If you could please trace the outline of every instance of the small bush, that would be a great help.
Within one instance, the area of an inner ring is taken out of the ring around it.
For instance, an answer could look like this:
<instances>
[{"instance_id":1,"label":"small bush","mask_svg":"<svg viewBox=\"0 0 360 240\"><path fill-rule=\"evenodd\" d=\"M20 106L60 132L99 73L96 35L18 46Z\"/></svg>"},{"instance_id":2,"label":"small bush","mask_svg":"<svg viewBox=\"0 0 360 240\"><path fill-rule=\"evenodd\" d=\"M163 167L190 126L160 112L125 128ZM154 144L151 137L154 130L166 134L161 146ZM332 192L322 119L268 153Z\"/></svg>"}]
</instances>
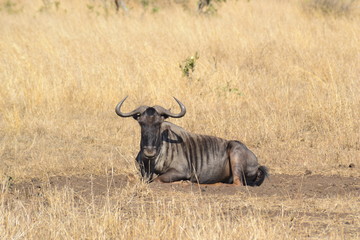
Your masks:
<instances>
[{"instance_id":1,"label":"small bush","mask_svg":"<svg viewBox=\"0 0 360 240\"><path fill-rule=\"evenodd\" d=\"M310 13L319 12L323 14L328 15L343 16L348 15L356 8L355 5L356 0L307 0L302 2L302 6L305 11Z\"/></svg>"},{"instance_id":2,"label":"small bush","mask_svg":"<svg viewBox=\"0 0 360 240\"><path fill-rule=\"evenodd\" d=\"M191 73L195 71L196 62L199 58L199 56L197 52L196 52L194 56L188 57L185 61L184 59L183 64L179 64L179 66L181 70L184 77L191 78Z\"/></svg>"},{"instance_id":3,"label":"small bush","mask_svg":"<svg viewBox=\"0 0 360 240\"><path fill-rule=\"evenodd\" d=\"M4 9L7 13L11 14L15 13L19 13L22 9L22 7L21 7L15 2L11 0L7 0L0 4L0 11Z\"/></svg>"}]
</instances>

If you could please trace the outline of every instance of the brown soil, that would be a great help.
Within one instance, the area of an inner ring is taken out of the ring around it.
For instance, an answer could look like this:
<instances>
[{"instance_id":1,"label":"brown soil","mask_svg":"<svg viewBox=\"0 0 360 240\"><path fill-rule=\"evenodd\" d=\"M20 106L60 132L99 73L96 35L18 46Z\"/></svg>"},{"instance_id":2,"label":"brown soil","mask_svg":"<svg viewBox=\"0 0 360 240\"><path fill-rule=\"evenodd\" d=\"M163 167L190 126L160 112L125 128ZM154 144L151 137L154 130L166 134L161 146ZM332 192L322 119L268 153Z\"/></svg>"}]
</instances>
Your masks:
<instances>
[{"instance_id":1,"label":"brown soil","mask_svg":"<svg viewBox=\"0 0 360 240\"><path fill-rule=\"evenodd\" d=\"M348 196L360 196L360 178L351 177L312 175L305 175L299 176L282 174L273 175L268 179L259 187L237 187L230 184L215 184L201 185L184 182L179 182L170 184L154 183L150 183L150 188L159 192L164 192L173 191L186 193L190 192L213 195L232 195L240 192L248 194L252 196L265 197L270 196L289 197L322 198L345 195ZM132 176L118 175L112 176L69 176L71 177L60 176L50 177L47 182L42 182L38 179L34 179L30 182L19 183L10 185L10 192L18 191L24 193L25 196L30 196L42 191L43 188L56 188L60 189L65 187L72 188L74 192L85 197L92 195L99 196L113 193L120 190L130 184L134 184L139 180Z\"/></svg>"}]
</instances>

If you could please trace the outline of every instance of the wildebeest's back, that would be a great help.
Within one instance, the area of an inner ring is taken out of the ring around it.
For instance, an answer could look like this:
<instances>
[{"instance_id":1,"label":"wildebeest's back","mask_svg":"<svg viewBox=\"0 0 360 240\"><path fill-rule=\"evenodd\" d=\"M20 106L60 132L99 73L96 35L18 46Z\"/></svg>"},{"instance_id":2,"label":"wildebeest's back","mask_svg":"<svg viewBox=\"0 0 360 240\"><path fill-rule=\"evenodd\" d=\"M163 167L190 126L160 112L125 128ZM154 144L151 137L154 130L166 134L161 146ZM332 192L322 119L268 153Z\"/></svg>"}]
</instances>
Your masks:
<instances>
[{"instance_id":1,"label":"wildebeest's back","mask_svg":"<svg viewBox=\"0 0 360 240\"><path fill-rule=\"evenodd\" d=\"M166 159L162 159L164 168L174 168L180 171L186 172L189 179L194 182L204 183L229 182L231 177L229 159L227 149L228 141L223 139L211 136L192 134L177 126L168 122L164 122L161 127L164 129L163 138L163 156L166 156Z\"/></svg>"}]
</instances>

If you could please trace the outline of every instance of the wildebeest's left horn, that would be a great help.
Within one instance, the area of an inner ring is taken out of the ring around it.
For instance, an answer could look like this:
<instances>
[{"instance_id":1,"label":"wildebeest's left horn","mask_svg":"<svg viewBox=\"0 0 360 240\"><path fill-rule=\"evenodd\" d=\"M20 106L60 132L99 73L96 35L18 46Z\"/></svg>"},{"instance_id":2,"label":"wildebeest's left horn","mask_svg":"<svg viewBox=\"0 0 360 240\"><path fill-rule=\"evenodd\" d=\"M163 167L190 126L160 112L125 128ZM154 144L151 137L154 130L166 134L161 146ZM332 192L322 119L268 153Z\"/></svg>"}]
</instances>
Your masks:
<instances>
[{"instance_id":1,"label":"wildebeest's left horn","mask_svg":"<svg viewBox=\"0 0 360 240\"><path fill-rule=\"evenodd\" d=\"M115 109L116 114L122 117L136 117L134 116L140 114L146 110L147 106L141 106L132 111L128 113L124 113L120 110L122 105L127 98L128 96L125 97L125 98L120 101L117 105Z\"/></svg>"},{"instance_id":2,"label":"wildebeest's left horn","mask_svg":"<svg viewBox=\"0 0 360 240\"><path fill-rule=\"evenodd\" d=\"M161 115L168 117L176 118L180 118L184 116L186 112L186 108L185 107L179 100L174 97L173 97L179 105L181 109L181 112L177 114L172 113L168 110L163 108L164 107L158 106L153 107L156 108L157 112Z\"/></svg>"}]
</instances>

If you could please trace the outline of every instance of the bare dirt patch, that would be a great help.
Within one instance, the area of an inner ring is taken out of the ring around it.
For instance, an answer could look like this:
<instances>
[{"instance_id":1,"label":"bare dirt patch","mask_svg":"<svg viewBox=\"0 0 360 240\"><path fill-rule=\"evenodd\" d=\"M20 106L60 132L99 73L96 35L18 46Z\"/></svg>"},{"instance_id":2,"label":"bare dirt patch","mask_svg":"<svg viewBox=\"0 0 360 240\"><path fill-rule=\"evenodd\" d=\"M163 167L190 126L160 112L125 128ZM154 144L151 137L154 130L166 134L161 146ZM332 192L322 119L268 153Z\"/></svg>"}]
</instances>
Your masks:
<instances>
[{"instance_id":1,"label":"bare dirt patch","mask_svg":"<svg viewBox=\"0 0 360 240\"><path fill-rule=\"evenodd\" d=\"M301 194L303 197L320 198L342 195L360 195L360 179L353 177L329 176L316 175L306 176L297 176L282 174L274 175L269 179L260 187L235 187L229 184L213 185L201 185L185 183L173 184L155 184L151 185L151 188L166 191L166 190L181 191L200 191L204 194L222 195L227 194L235 194L239 192L246 193L255 196L262 197L273 196L294 197Z\"/></svg>"},{"instance_id":2,"label":"bare dirt patch","mask_svg":"<svg viewBox=\"0 0 360 240\"><path fill-rule=\"evenodd\" d=\"M169 184L153 183L149 184L150 189L161 194L164 192L168 192L199 193L209 195L233 195L239 193L248 194L252 196L263 197L269 197L273 196L282 197L286 197L325 198L335 196L360 196L360 178L352 177L313 175L298 175L300 176L282 174L272 175L261 187L237 187L230 184L197 184L186 182L180 182ZM55 188L60 189L65 187L73 189L75 193L79 194L85 197L92 195L99 196L112 193L120 190L129 184L133 184L141 180L123 175L115 175L111 176L58 176L50 177L48 181L43 182L38 179L32 179L31 182L24 182L11 185L10 192L20 192L28 196L39 193L42 189Z\"/></svg>"}]
</instances>

